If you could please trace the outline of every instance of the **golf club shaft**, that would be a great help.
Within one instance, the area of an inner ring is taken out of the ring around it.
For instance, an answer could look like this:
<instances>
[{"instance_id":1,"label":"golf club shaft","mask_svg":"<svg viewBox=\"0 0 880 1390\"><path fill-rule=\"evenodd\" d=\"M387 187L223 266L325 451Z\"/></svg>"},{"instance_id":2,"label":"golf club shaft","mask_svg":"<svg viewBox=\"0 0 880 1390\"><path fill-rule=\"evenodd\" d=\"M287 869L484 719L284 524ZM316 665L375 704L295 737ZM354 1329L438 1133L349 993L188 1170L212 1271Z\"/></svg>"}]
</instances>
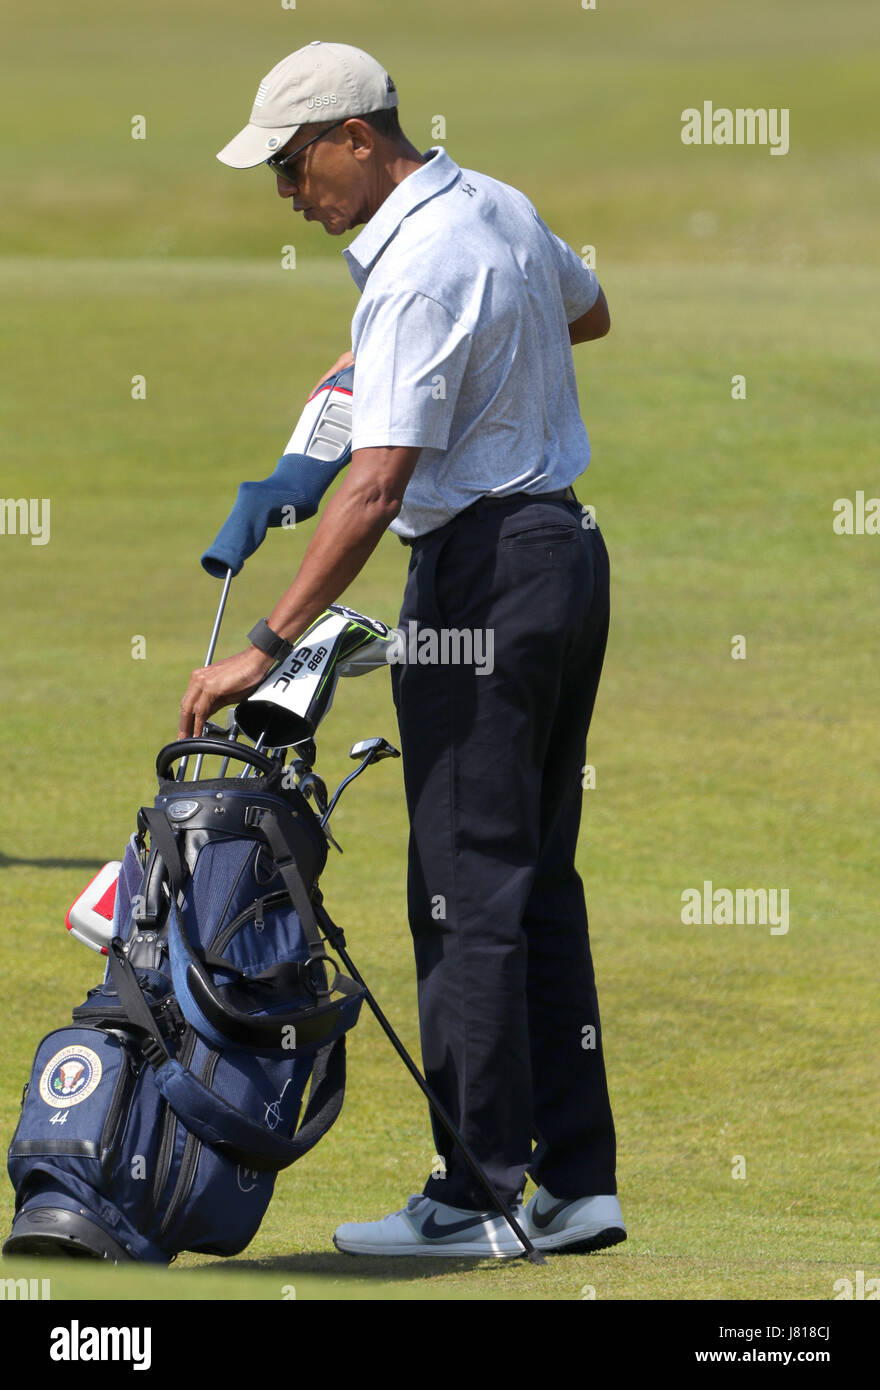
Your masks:
<instances>
[{"instance_id":1,"label":"golf club shaft","mask_svg":"<svg viewBox=\"0 0 880 1390\"><path fill-rule=\"evenodd\" d=\"M259 735L259 737L254 744L255 751L261 751L265 737L265 732ZM251 766L246 766L239 779L247 778L254 770Z\"/></svg>"},{"instance_id":2,"label":"golf club shaft","mask_svg":"<svg viewBox=\"0 0 880 1390\"><path fill-rule=\"evenodd\" d=\"M230 567L225 578L216 616L204 663L205 667L211 664L219 635L220 628L233 575Z\"/></svg>"},{"instance_id":3,"label":"golf club shaft","mask_svg":"<svg viewBox=\"0 0 880 1390\"><path fill-rule=\"evenodd\" d=\"M360 765L341 782L321 818L320 823L322 828L326 827L332 812L337 804L342 793L349 784L365 770L375 756L375 750L371 749L366 755Z\"/></svg>"},{"instance_id":4,"label":"golf club shaft","mask_svg":"<svg viewBox=\"0 0 880 1390\"><path fill-rule=\"evenodd\" d=\"M205 659L204 666L209 666L212 662L224 613L233 574L231 566L227 571ZM184 757L179 768L177 780L182 781L185 777L188 758ZM194 780L198 779L203 759L201 754L196 759L194 770Z\"/></svg>"},{"instance_id":5,"label":"golf club shaft","mask_svg":"<svg viewBox=\"0 0 880 1390\"><path fill-rule=\"evenodd\" d=\"M238 733L238 726L233 717L229 733L229 742L233 743L237 741ZM225 777L228 769L230 758L226 756L221 763L218 775L219 779Z\"/></svg>"},{"instance_id":6,"label":"golf club shaft","mask_svg":"<svg viewBox=\"0 0 880 1390\"><path fill-rule=\"evenodd\" d=\"M502 1213L532 1263L542 1264L546 1261L522 1229L509 1206L500 1195L450 1117L434 1095L397 1036L350 957L345 947L339 940L340 933L333 923L335 939L328 934L332 946L348 969L352 977L363 989L366 1000L377 1021L423 1093L435 1115L459 1149L468 1166L494 1204ZM325 910L321 908L321 919L325 922L329 921Z\"/></svg>"}]
</instances>

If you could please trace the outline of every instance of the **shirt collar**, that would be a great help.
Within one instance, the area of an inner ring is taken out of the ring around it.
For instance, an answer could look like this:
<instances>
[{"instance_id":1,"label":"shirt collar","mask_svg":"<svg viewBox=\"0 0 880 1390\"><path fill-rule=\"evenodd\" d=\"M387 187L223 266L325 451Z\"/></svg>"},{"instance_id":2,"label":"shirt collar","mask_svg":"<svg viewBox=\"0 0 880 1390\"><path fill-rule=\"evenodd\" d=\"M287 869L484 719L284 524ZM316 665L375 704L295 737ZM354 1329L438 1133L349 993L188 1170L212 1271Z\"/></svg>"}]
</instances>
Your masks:
<instances>
[{"instance_id":1,"label":"shirt collar","mask_svg":"<svg viewBox=\"0 0 880 1390\"><path fill-rule=\"evenodd\" d=\"M452 184L461 174L460 168L448 155L443 148L438 146L428 151L433 157L402 180L380 206L361 232L343 253L352 276L359 289L363 289L371 270L408 215Z\"/></svg>"}]
</instances>

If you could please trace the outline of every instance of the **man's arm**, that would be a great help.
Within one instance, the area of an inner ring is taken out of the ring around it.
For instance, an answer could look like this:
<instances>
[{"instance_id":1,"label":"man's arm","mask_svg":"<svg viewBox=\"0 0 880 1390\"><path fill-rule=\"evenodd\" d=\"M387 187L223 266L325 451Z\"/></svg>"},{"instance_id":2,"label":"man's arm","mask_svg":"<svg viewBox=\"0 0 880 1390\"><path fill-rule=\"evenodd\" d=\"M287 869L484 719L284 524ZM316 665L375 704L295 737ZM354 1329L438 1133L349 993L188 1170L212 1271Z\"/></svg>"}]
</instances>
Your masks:
<instances>
[{"instance_id":1,"label":"man's arm","mask_svg":"<svg viewBox=\"0 0 880 1390\"><path fill-rule=\"evenodd\" d=\"M405 490L415 468L421 450L416 447L381 447L355 450L343 483L326 508L292 585L274 608L268 620L270 628L292 642L339 596L358 574L401 507Z\"/></svg>"},{"instance_id":2,"label":"man's arm","mask_svg":"<svg viewBox=\"0 0 880 1390\"><path fill-rule=\"evenodd\" d=\"M606 335L610 328L610 316L606 299L603 291L600 286L597 298L590 310L579 318L573 321L568 325L570 341L573 346L580 343L600 338Z\"/></svg>"},{"instance_id":3,"label":"man's arm","mask_svg":"<svg viewBox=\"0 0 880 1390\"><path fill-rule=\"evenodd\" d=\"M341 486L326 507L292 585L275 606L268 620L270 628L292 642L343 592L361 570L387 528L400 511L404 492L420 455L419 447L380 447L355 450ZM193 672L181 706L179 738L200 734L205 720L220 708L244 699L255 690L275 662L252 646L244 652Z\"/></svg>"}]
</instances>

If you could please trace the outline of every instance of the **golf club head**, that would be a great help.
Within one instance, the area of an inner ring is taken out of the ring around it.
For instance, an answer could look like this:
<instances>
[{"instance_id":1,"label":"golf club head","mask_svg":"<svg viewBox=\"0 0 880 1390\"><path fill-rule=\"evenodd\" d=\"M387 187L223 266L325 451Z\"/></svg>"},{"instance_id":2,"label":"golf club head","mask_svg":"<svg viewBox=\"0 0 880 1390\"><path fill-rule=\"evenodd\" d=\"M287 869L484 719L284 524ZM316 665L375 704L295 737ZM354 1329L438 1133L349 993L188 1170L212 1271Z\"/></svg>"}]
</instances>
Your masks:
<instances>
[{"instance_id":1,"label":"golf club head","mask_svg":"<svg viewBox=\"0 0 880 1390\"><path fill-rule=\"evenodd\" d=\"M292 745L298 759L302 761L308 768L312 768L316 762L317 752L315 742L313 738L309 738Z\"/></svg>"},{"instance_id":2,"label":"golf club head","mask_svg":"<svg viewBox=\"0 0 880 1390\"><path fill-rule=\"evenodd\" d=\"M202 727L201 734L205 737L223 737L227 735L230 725L229 718L224 725L206 719Z\"/></svg>"},{"instance_id":3,"label":"golf club head","mask_svg":"<svg viewBox=\"0 0 880 1390\"><path fill-rule=\"evenodd\" d=\"M355 743L350 750L349 758L359 760L366 756L371 750L375 750L371 759L373 763L389 757L399 757L401 753L382 737L374 737Z\"/></svg>"},{"instance_id":4,"label":"golf club head","mask_svg":"<svg viewBox=\"0 0 880 1390\"><path fill-rule=\"evenodd\" d=\"M321 778L315 773L306 771L299 775L298 789L306 799L312 798L321 815L326 812L328 805L328 798L326 786Z\"/></svg>"},{"instance_id":5,"label":"golf club head","mask_svg":"<svg viewBox=\"0 0 880 1390\"><path fill-rule=\"evenodd\" d=\"M301 743L313 736L320 722L331 706L338 675L338 669L360 649L377 640L393 640L386 625L341 605L331 605L302 636L293 651L271 671L257 691L235 708L235 719L246 736L254 740L262 738L267 747L281 748Z\"/></svg>"}]
</instances>

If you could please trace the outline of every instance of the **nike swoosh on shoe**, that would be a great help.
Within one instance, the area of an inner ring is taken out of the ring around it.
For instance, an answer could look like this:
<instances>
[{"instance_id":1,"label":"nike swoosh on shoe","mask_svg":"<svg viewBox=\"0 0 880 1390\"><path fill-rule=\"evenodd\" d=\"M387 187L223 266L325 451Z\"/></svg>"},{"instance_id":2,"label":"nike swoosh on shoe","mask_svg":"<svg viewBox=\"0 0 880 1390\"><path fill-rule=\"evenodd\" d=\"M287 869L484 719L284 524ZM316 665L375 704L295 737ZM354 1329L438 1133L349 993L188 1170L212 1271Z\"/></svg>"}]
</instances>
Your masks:
<instances>
[{"instance_id":1,"label":"nike swoosh on shoe","mask_svg":"<svg viewBox=\"0 0 880 1390\"><path fill-rule=\"evenodd\" d=\"M531 1213L531 1220L535 1227L542 1230L547 1228L561 1211L572 1204L572 1199L564 1199L555 1203L542 1212L536 1206Z\"/></svg>"},{"instance_id":2,"label":"nike swoosh on shoe","mask_svg":"<svg viewBox=\"0 0 880 1390\"><path fill-rule=\"evenodd\" d=\"M425 1219L420 1228L421 1234L427 1239L440 1239L446 1236L477 1228L482 1229L485 1223L486 1217L478 1214L465 1220L441 1225L436 1222L435 1212L431 1211Z\"/></svg>"}]
</instances>

